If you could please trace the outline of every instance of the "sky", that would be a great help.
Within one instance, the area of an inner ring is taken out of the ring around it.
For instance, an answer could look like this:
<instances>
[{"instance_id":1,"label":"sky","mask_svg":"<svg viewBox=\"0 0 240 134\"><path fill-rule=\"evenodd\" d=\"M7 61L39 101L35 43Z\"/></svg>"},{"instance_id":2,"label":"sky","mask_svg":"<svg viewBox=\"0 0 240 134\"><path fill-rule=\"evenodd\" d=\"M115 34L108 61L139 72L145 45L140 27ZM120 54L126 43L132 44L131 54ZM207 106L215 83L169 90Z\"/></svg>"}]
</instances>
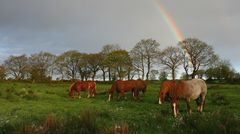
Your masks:
<instances>
[{"instance_id":1,"label":"sky","mask_svg":"<svg viewBox=\"0 0 240 134\"><path fill-rule=\"evenodd\" d=\"M217 54L223 59L230 60L234 68L240 72L240 47L239 43L240 28L239 24L240 20L240 0L147 0L0 0L0 62L3 62L8 56L25 54L29 55L43 51L59 54L69 50L79 50L80 52L93 53L101 51L102 47L107 44L119 44L124 49L131 50L137 42L143 39L151 38L156 40L161 44L160 48L163 49L168 46L177 46L178 40L164 18L160 9L159 2L174 21L185 38L192 37L197 38L212 46Z\"/></svg>"}]
</instances>

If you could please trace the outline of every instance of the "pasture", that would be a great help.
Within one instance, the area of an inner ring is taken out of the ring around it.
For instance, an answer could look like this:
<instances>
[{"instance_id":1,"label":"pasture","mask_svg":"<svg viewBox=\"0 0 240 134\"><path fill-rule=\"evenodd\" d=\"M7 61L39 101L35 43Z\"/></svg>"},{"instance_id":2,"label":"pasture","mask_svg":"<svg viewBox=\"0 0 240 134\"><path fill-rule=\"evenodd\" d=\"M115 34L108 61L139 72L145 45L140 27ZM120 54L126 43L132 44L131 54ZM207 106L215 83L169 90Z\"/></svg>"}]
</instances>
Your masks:
<instances>
[{"instance_id":1,"label":"pasture","mask_svg":"<svg viewBox=\"0 0 240 134\"><path fill-rule=\"evenodd\" d=\"M222 84L208 84L208 95L207 93L205 108L202 114L197 113L197 109L195 101L191 101L191 105L193 112L192 116L187 115L187 108L185 102L181 101L180 106L180 114L176 119L172 117L172 113L170 105L168 101L166 101L161 105L158 104L158 95L160 82L156 81L152 82L148 82L148 87L145 95L140 94L141 100L133 100L130 92L126 94L128 100L118 100L115 93L112 101L107 102L107 95L105 92L111 87L111 83L101 83L97 82L96 98L87 98L87 92L81 92L82 99L72 99L68 98L68 89L71 83L30 83L8 82L1 82L0 87L0 133L84 133L113 133L118 128L124 131L125 129L130 133L145 134L174 133L240 133L240 85Z\"/></svg>"}]
</instances>

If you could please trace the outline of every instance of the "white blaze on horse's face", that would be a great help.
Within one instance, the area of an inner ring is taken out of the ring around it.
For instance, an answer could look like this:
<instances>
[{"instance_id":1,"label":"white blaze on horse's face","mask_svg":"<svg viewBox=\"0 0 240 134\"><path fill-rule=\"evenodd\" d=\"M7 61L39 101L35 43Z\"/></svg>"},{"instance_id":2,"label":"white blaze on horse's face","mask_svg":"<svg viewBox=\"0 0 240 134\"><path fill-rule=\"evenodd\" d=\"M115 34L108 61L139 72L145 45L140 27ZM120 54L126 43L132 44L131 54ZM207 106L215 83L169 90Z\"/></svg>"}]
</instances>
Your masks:
<instances>
[{"instance_id":1,"label":"white blaze on horse's face","mask_svg":"<svg viewBox=\"0 0 240 134\"><path fill-rule=\"evenodd\" d=\"M159 96L159 104L162 104L161 98Z\"/></svg>"}]
</instances>

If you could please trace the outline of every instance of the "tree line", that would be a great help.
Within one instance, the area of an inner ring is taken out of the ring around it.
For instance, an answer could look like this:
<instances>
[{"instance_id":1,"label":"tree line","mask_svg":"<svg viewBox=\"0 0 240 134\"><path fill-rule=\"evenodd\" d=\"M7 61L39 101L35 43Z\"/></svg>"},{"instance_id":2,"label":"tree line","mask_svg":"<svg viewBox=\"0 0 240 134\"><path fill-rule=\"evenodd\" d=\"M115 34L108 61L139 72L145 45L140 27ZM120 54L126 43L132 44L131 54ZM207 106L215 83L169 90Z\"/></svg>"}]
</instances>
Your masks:
<instances>
[{"instance_id":1,"label":"tree line","mask_svg":"<svg viewBox=\"0 0 240 134\"><path fill-rule=\"evenodd\" d=\"M185 71L180 78L187 79L195 78L196 76L210 80L231 81L240 79L240 74L235 71L228 60L222 60L213 50L212 46L196 38L188 38L178 43L177 46L170 46L162 50L160 48L160 43L150 38L151 39L143 39L140 41L129 51L120 48L120 46L115 44L110 44L103 46L101 51L97 53L84 53L74 50L67 51L59 55L55 55L48 52L41 52L28 56L24 54L19 56L9 56L0 67L0 79L3 80L9 79L18 80L27 80L43 82L46 81L51 81L54 76L58 80L69 80L73 79L90 80L95 80L97 77L104 81L108 80L111 81L119 79L130 79L137 78L149 80L156 79L165 79L169 76L174 80L178 71L181 69Z\"/></svg>"}]
</instances>

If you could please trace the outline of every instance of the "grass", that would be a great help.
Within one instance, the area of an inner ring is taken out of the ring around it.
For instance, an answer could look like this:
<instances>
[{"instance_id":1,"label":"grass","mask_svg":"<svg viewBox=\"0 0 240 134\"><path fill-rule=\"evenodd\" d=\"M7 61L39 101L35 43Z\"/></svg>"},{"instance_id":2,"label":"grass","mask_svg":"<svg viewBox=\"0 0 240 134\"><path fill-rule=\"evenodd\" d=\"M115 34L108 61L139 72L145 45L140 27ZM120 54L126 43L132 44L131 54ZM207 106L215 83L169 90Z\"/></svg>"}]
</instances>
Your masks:
<instances>
[{"instance_id":1,"label":"grass","mask_svg":"<svg viewBox=\"0 0 240 134\"><path fill-rule=\"evenodd\" d=\"M240 85L220 84L212 84L208 85L208 93L205 107L203 115L196 112L196 105L194 101L191 104L194 113L192 116L188 116L185 102L180 102L180 111L181 115L176 120L172 116L169 102L165 102L161 107L158 103L159 82L149 82L147 91L145 95L141 95L142 100L138 101L133 100L131 94L127 93L126 95L128 99L118 101L115 94L112 102L107 102L107 96L105 93L111 86L111 84L97 83L97 94L95 98L87 98L87 93L85 92L81 93L82 97L81 99L69 99L67 95L70 83L16 83L4 82L0 84L0 133L113 133L116 131L142 134L149 133L153 134L158 133L200 133L202 129L209 131L209 133L213 132L217 133L220 128L225 130L223 132L229 133L239 132L238 129L232 132L227 130L232 127L237 128L232 124L240 124L239 120L240 114ZM212 123L212 129L208 128L210 126L205 124L210 120ZM226 121L226 117L231 119ZM220 116L218 113L222 114L224 116ZM213 116L216 118L211 119Z\"/></svg>"}]
</instances>

